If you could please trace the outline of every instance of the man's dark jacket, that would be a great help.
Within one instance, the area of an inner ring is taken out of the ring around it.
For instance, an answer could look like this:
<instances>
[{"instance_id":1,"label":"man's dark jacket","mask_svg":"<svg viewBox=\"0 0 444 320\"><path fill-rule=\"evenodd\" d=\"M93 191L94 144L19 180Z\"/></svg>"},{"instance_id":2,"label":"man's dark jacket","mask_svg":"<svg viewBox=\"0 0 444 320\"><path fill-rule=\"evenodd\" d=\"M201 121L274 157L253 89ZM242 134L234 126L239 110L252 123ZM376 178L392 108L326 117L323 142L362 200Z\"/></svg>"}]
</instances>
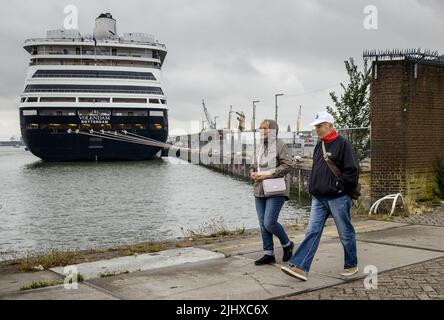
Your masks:
<instances>
[{"instance_id":1,"label":"man's dark jacket","mask_svg":"<svg viewBox=\"0 0 444 320\"><path fill-rule=\"evenodd\" d=\"M333 141L325 144L326 149L328 156L335 164L338 167L342 174L340 177L336 177L328 166L323 157L322 144L321 140L318 142L314 150L312 171L310 180L309 189L310 194L316 197L329 198L334 198L339 197L347 193L347 190L353 190L357 185L359 177L359 165L352 146L346 138L340 135Z\"/></svg>"}]
</instances>

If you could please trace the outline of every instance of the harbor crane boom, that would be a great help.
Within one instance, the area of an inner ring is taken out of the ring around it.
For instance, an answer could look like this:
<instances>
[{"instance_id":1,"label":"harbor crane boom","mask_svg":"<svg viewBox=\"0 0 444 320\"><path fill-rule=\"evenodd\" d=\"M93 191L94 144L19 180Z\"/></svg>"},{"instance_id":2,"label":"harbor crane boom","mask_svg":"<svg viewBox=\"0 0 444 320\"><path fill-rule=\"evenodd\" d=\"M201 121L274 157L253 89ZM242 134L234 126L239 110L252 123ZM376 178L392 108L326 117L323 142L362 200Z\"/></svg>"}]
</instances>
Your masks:
<instances>
[{"instance_id":1,"label":"harbor crane boom","mask_svg":"<svg viewBox=\"0 0 444 320\"><path fill-rule=\"evenodd\" d=\"M216 124L213 120L212 122L212 118L205 104L204 98L203 100L202 98L202 103L206 119L207 119L208 129L216 130Z\"/></svg>"}]
</instances>

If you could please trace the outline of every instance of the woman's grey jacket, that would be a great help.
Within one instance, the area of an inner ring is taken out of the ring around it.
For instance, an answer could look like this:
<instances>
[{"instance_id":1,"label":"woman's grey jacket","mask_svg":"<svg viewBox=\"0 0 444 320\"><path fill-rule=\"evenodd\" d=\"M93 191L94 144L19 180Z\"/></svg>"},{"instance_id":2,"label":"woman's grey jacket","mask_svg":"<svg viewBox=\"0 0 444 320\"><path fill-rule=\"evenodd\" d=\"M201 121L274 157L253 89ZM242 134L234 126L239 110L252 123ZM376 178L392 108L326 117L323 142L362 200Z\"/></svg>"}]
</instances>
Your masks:
<instances>
[{"instance_id":1,"label":"woman's grey jacket","mask_svg":"<svg viewBox=\"0 0 444 320\"><path fill-rule=\"evenodd\" d=\"M289 173L294 167L293 159L285 143L282 140L278 139L274 141L276 142L263 145L258 148L258 153L251 167L250 172L261 172L266 171L272 173L272 178L285 177L286 185L286 191L281 195L286 197L286 201L289 199L290 183ZM263 198L264 196L265 198L262 181L255 181L253 186L254 188L254 196Z\"/></svg>"}]
</instances>

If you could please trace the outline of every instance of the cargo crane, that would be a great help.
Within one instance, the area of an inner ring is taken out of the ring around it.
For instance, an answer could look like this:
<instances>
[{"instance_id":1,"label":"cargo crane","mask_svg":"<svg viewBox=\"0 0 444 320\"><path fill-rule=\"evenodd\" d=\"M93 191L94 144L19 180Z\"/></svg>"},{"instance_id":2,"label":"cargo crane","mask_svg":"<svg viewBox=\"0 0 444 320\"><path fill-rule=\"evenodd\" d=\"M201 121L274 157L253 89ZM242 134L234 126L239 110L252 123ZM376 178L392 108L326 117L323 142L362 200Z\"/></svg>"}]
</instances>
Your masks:
<instances>
[{"instance_id":1,"label":"cargo crane","mask_svg":"<svg viewBox=\"0 0 444 320\"><path fill-rule=\"evenodd\" d=\"M212 121L212 118L205 104L204 99L202 99L202 103L205 115L205 116L207 120L208 129L211 130L216 130L216 125L215 121Z\"/></svg>"},{"instance_id":2,"label":"cargo crane","mask_svg":"<svg viewBox=\"0 0 444 320\"><path fill-rule=\"evenodd\" d=\"M239 116L237 117L238 123L238 131L239 129L242 133L245 129L245 114L242 112L237 112L235 113Z\"/></svg>"}]
</instances>

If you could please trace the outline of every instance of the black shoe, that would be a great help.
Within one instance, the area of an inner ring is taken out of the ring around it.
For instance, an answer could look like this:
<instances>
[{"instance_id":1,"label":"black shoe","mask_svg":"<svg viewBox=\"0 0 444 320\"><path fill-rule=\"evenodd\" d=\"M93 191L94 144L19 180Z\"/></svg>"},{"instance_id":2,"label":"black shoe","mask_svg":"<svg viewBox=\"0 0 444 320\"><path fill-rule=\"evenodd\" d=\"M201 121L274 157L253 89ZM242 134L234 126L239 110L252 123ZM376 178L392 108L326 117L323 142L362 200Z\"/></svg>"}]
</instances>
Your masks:
<instances>
[{"instance_id":1,"label":"black shoe","mask_svg":"<svg viewBox=\"0 0 444 320\"><path fill-rule=\"evenodd\" d=\"M271 255L264 255L263 257L255 261L255 265L263 265L267 264L276 263L275 257Z\"/></svg>"},{"instance_id":2,"label":"black shoe","mask_svg":"<svg viewBox=\"0 0 444 320\"><path fill-rule=\"evenodd\" d=\"M294 244L292 241L291 244L288 246L283 248L284 253L283 254L283 262L286 262L290 260L293 254Z\"/></svg>"}]
</instances>

